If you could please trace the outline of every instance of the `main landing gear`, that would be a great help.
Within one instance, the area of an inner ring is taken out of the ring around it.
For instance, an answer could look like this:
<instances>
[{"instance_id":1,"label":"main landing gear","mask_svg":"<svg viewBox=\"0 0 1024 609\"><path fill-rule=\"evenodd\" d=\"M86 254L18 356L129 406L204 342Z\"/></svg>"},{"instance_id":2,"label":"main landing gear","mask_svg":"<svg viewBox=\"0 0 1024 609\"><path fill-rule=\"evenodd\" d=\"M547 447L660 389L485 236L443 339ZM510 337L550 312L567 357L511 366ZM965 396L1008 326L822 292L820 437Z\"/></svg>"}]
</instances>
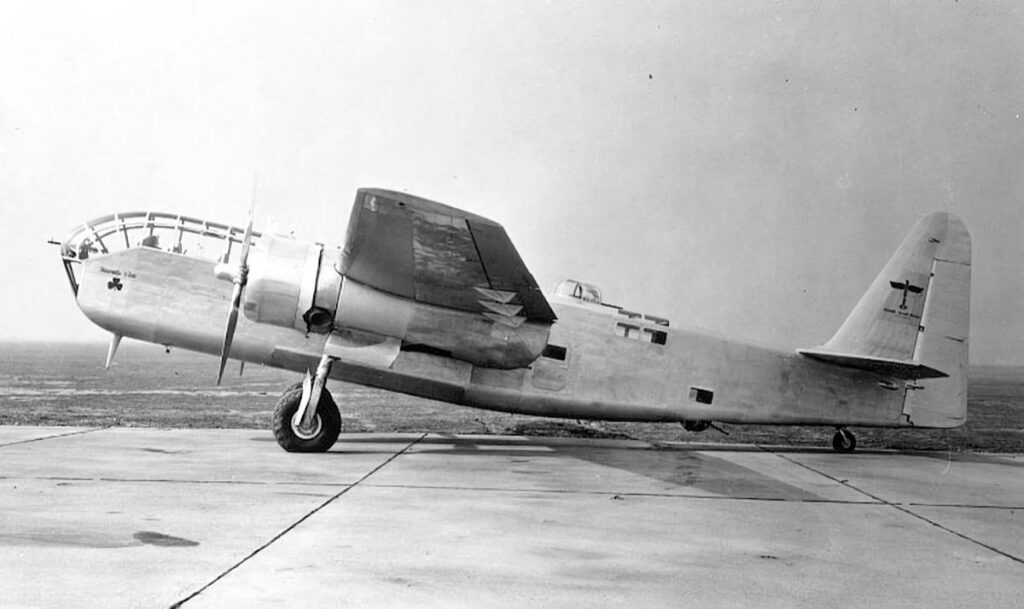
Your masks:
<instances>
[{"instance_id":1,"label":"main landing gear","mask_svg":"<svg viewBox=\"0 0 1024 609\"><path fill-rule=\"evenodd\" d=\"M341 429L341 416L336 404L324 384L329 373L333 360L325 355L320 361L315 377L308 374L304 382L292 386L284 392L278 402L273 414L272 426L274 435L279 445L288 452L324 452L330 449L337 440Z\"/></svg>"},{"instance_id":2,"label":"main landing gear","mask_svg":"<svg viewBox=\"0 0 1024 609\"><path fill-rule=\"evenodd\" d=\"M854 451L856 447L856 439L855 435L844 427L837 427L837 430L833 438L832 444L835 451L842 453L850 453Z\"/></svg>"},{"instance_id":3,"label":"main landing gear","mask_svg":"<svg viewBox=\"0 0 1024 609\"><path fill-rule=\"evenodd\" d=\"M302 397L302 384L290 388L283 393L274 411L272 425L274 436L281 447L290 452L324 452L330 449L336 441L341 429L341 417L338 408L331 395L326 389L322 391L310 429L302 429L296 420L296 416Z\"/></svg>"}]
</instances>

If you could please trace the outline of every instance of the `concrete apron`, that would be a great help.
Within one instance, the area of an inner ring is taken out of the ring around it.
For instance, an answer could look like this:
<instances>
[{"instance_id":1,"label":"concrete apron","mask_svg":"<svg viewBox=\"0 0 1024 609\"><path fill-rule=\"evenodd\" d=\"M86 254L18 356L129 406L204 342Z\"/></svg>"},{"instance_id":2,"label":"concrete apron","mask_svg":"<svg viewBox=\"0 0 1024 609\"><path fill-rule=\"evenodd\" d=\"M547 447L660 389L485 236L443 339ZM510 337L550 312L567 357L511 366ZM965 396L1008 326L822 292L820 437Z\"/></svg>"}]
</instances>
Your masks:
<instances>
[{"instance_id":1,"label":"concrete apron","mask_svg":"<svg viewBox=\"0 0 1024 609\"><path fill-rule=\"evenodd\" d=\"M1018 606L1024 603L1024 460L1019 456L831 452L760 447L431 434L356 434L344 436L329 454L300 455L281 452L268 432L252 430L181 430L0 427L0 607L140 607L447 606L826 606Z\"/></svg>"}]
</instances>

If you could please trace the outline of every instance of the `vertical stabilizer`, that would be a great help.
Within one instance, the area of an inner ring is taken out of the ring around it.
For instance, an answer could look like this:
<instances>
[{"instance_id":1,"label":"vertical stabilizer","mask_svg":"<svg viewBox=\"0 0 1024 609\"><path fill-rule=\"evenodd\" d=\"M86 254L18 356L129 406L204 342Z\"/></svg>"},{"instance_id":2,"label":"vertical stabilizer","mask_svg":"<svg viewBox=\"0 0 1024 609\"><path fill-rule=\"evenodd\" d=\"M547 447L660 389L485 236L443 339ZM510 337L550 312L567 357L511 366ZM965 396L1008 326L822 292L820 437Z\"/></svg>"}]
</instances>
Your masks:
<instances>
[{"instance_id":1,"label":"vertical stabilizer","mask_svg":"<svg viewBox=\"0 0 1024 609\"><path fill-rule=\"evenodd\" d=\"M957 427L965 421L968 361L971 247L969 232L960 218L945 212L935 212L919 220L835 335L822 348L800 352L820 360L872 370L905 382L904 416L909 424L926 427Z\"/></svg>"}]
</instances>

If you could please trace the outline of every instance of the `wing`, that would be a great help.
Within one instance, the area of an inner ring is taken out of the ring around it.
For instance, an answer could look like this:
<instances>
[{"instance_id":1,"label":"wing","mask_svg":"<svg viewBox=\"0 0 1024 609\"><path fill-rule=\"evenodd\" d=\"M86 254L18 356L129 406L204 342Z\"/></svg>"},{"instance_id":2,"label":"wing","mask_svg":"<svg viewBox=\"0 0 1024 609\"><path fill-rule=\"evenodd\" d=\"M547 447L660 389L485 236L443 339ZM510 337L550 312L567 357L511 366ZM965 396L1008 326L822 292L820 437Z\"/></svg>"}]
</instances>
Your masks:
<instances>
[{"instance_id":1,"label":"wing","mask_svg":"<svg viewBox=\"0 0 1024 609\"><path fill-rule=\"evenodd\" d=\"M490 220L455 208L407 194L377 189L359 189L350 219L346 243L339 270L347 277L376 289L424 303L485 314L489 319L510 325L517 325L526 320L552 322L557 318L501 225Z\"/></svg>"}]
</instances>

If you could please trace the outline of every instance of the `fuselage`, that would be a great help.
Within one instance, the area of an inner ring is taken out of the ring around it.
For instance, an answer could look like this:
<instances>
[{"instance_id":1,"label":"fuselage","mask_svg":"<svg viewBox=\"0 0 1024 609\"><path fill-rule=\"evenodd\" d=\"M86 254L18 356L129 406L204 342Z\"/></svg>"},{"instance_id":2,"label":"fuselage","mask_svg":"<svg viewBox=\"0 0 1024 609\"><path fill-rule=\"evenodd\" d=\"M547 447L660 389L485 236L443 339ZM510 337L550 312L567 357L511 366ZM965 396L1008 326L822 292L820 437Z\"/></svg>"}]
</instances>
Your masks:
<instances>
[{"instance_id":1,"label":"fuselage","mask_svg":"<svg viewBox=\"0 0 1024 609\"><path fill-rule=\"evenodd\" d=\"M833 366L790 352L694 330L648 322L618 308L551 294L548 299L558 319L550 325L545 352L528 365L511 368L485 367L433 350L403 347L389 367L340 360L332 367L332 378L474 407L543 416L630 421L684 421L707 420L741 423L898 426L908 424L903 413L905 389L869 372ZM156 248L136 246L78 260L77 305L94 323L116 335L216 355L221 351L225 313L231 297L231 284L217 278L210 260ZM304 373L315 367L328 339L326 335L249 321L241 317L231 350L231 358Z\"/></svg>"}]
</instances>

